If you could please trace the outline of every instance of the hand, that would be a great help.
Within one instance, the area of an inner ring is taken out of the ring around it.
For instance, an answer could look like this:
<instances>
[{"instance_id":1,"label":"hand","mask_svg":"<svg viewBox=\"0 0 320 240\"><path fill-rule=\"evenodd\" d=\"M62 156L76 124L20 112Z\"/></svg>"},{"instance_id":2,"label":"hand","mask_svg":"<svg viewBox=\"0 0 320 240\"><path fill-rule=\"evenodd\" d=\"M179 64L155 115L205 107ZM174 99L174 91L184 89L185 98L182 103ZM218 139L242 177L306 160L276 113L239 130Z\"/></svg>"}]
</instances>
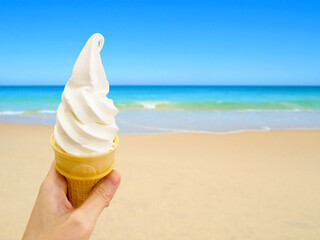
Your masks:
<instances>
[{"instance_id":1,"label":"hand","mask_svg":"<svg viewBox=\"0 0 320 240\"><path fill-rule=\"evenodd\" d=\"M41 185L39 193L30 218L23 237L23 240L35 240L40 239L53 240L57 239L72 240L88 240L92 233L97 219L105 207L108 207L120 183L121 176L115 169L107 176L100 181L94 188L89 198L78 208L74 209L68 200L66 195L67 191L66 179L56 171L53 163L47 176Z\"/></svg>"}]
</instances>

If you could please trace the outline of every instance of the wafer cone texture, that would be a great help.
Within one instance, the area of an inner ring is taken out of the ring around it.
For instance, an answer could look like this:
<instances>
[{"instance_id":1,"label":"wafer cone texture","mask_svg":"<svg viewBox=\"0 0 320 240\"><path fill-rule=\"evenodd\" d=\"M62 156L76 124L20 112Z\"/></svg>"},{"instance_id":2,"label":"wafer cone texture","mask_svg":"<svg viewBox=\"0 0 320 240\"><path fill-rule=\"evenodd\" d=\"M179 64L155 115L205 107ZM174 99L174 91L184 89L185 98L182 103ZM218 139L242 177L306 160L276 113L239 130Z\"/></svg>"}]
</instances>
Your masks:
<instances>
[{"instance_id":1,"label":"wafer cone texture","mask_svg":"<svg viewBox=\"0 0 320 240\"><path fill-rule=\"evenodd\" d=\"M83 156L74 155L67 153L58 146L55 141L53 134L50 139L51 146L54 150L55 154L55 164L56 170L66 178L67 182L67 186L68 196L69 200L74 208L79 207L88 197L92 189L95 185L100 180L111 172L114 166L115 160L115 151L118 145L119 140L117 135L115 136L114 143L114 148L104 153L98 154L97 155Z\"/></svg>"}]
</instances>

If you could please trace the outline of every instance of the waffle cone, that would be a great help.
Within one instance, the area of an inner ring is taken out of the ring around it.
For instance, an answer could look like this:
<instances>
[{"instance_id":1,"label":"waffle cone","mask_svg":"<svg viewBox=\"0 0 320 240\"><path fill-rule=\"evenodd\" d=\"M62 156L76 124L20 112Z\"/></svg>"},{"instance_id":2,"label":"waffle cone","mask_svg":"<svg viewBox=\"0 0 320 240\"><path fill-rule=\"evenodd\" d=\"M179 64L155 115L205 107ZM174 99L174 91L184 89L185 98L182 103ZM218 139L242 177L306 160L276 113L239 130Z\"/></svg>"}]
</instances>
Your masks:
<instances>
[{"instance_id":1,"label":"waffle cone","mask_svg":"<svg viewBox=\"0 0 320 240\"><path fill-rule=\"evenodd\" d=\"M119 140L117 135L115 136L114 143L114 148L104 153L93 155L88 156L84 155L79 156L70 154L66 152L58 146L54 139L53 134L50 139L50 142L55 154L55 164L56 170L66 178L67 184L67 192L68 198L74 208L79 207L89 196L93 187L94 187L96 183L111 172L114 166L115 160L115 151L118 145Z\"/></svg>"}]
</instances>

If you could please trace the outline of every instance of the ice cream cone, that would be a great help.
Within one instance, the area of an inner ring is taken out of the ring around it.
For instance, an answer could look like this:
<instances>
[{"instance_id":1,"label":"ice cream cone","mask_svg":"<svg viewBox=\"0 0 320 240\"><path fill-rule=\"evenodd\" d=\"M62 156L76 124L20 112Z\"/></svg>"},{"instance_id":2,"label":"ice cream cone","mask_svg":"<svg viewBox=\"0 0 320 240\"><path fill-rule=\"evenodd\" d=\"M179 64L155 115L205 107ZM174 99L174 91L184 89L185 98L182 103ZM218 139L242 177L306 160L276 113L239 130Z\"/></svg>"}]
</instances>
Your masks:
<instances>
[{"instance_id":1,"label":"ice cream cone","mask_svg":"<svg viewBox=\"0 0 320 240\"><path fill-rule=\"evenodd\" d=\"M67 182L67 192L69 200L74 208L79 207L88 197L92 189L96 183L111 172L114 166L115 158L115 151L118 145L119 140L117 135L115 135L114 144L114 148L104 153L93 155L86 156L84 155L79 156L70 154L66 152L57 145L54 139L53 134L50 139L51 146L54 150L55 154L55 164L56 170L66 178Z\"/></svg>"}]
</instances>

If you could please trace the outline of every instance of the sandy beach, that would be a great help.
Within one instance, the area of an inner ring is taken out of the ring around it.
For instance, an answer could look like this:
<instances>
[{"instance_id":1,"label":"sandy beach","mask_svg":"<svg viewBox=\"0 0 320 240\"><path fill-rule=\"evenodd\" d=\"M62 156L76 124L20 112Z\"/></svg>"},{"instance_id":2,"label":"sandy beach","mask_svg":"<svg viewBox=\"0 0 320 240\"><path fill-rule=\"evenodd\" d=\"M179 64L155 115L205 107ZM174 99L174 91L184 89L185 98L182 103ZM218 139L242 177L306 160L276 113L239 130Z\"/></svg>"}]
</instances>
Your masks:
<instances>
[{"instance_id":1,"label":"sandy beach","mask_svg":"<svg viewBox=\"0 0 320 240\"><path fill-rule=\"evenodd\" d=\"M237 239L320 239L320 152L319 148L320 130L282 130L263 132L247 132L228 134L200 134L192 133L120 135L120 144L117 153L116 167L122 174L122 184L109 208L101 215L91 239ZM53 152L48 141L53 130L53 126L8 124L0 123L1 183L0 194L1 198L0 239L17 239L21 238L38 192L39 187L48 170L53 159Z\"/></svg>"}]
</instances>

